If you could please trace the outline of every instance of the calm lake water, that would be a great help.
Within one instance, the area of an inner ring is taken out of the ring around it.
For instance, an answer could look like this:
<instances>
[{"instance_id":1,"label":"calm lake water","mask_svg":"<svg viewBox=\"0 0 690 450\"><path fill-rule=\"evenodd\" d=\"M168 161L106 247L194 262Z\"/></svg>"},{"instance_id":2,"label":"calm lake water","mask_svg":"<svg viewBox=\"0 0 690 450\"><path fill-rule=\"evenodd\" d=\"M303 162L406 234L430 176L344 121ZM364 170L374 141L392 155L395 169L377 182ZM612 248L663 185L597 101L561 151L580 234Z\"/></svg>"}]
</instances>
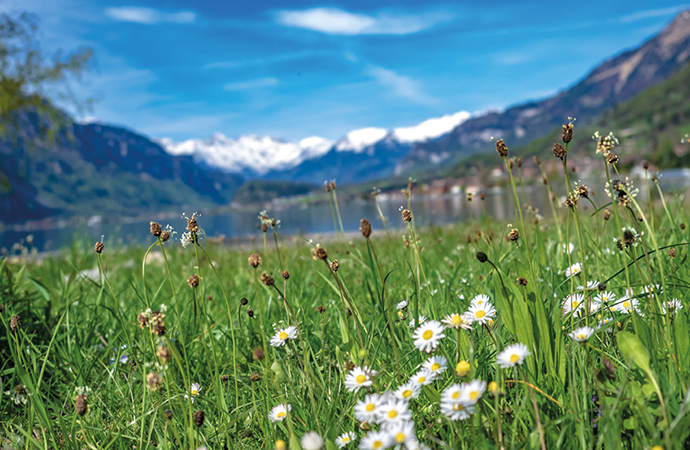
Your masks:
<instances>
[{"instance_id":1,"label":"calm lake water","mask_svg":"<svg viewBox=\"0 0 690 450\"><path fill-rule=\"evenodd\" d=\"M16 243L21 243L30 248L35 248L39 251L54 250L72 245L75 240L94 242L105 236L106 243L142 245L153 241L149 231L149 220L156 220L164 226L170 223L178 233L177 239L185 229L186 221L181 216L165 219L155 217L145 220L122 223L122 217L103 217L83 221L82 225L57 226L49 229L29 231L7 230L0 235L0 246L14 254L18 253ZM482 216L482 204L477 194L469 205L464 193L450 194L433 196L413 196L412 207L417 225L435 224L440 225L469 219L471 213L475 220ZM315 205L282 207L278 205L266 209L268 215L281 221L279 231L285 238L295 235L318 239L319 234L332 233L334 228L330 205L326 202ZM235 210L217 215L203 214L199 221L209 237L222 236L248 242L252 235L261 240L261 233L259 229L258 210ZM357 231L361 218L368 218L372 223L375 233L384 233L383 225L374 200L359 200L339 204L344 231ZM487 190L485 204L487 215L498 220L509 220L515 217L515 205L512 191ZM521 202L538 208L541 215L549 219L552 213L548 203L547 190L541 185L518 190ZM400 209L407 206L407 201L402 195L380 200L381 208L391 231L402 228ZM690 169L667 171L661 179L661 185L664 190L682 191L690 185ZM594 202L600 207L610 201L605 195L602 183L584 181L595 191ZM646 186L637 180L636 187L640 188L638 200L646 200ZM585 202L581 202L591 211L593 207Z\"/></svg>"}]
</instances>

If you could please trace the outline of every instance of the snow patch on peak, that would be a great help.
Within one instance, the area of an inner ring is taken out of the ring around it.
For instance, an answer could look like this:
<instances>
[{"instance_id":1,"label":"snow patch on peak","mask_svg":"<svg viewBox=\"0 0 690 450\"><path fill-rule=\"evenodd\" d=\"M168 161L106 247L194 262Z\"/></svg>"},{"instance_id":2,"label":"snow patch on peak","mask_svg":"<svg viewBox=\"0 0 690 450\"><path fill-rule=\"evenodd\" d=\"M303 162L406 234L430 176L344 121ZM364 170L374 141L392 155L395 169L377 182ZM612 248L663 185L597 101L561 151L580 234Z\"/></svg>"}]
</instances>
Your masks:
<instances>
[{"instance_id":1,"label":"snow patch on peak","mask_svg":"<svg viewBox=\"0 0 690 450\"><path fill-rule=\"evenodd\" d=\"M352 151L356 153L360 153L366 148L382 140L388 134L388 130L382 128L368 127L349 132L336 146L336 151Z\"/></svg>"},{"instance_id":2,"label":"snow patch on peak","mask_svg":"<svg viewBox=\"0 0 690 450\"><path fill-rule=\"evenodd\" d=\"M437 138L451 131L456 127L470 118L472 114L466 111L461 111L454 114L445 115L441 117L429 119L414 126L398 128L394 129L391 136L400 143L408 143L421 142Z\"/></svg>"}]
</instances>

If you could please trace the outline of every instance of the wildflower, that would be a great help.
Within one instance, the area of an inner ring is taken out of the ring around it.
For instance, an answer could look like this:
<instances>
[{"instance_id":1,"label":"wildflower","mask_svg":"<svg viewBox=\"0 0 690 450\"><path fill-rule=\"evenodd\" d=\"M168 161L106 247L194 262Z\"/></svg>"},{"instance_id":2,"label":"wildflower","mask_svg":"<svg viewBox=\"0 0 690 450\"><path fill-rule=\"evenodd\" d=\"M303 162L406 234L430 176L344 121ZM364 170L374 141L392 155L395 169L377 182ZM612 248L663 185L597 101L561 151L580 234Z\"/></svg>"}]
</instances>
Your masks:
<instances>
[{"instance_id":1,"label":"wildflower","mask_svg":"<svg viewBox=\"0 0 690 450\"><path fill-rule=\"evenodd\" d=\"M342 434L335 440L335 444L340 448L345 448L348 444L353 443L356 439L357 437L355 433L351 431Z\"/></svg>"},{"instance_id":2,"label":"wildflower","mask_svg":"<svg viewBox=\"0 0 690 450\"><path fill-rule=\"evenodd\" d=\"M324 442L323 438L315 431L311 431L302 436L300 442L303 450L319 450L323 448Z\"/></svg>"},{"instance_id":3,"label":"wildflower","mask_svg":"<svg viewBox=\"0 0 690 450\"><path fill-rule=\"evenodd\" d=\"M474 305L482 305L485 303L490 301L490 299L487 295L481 294L476 296L471 300L471 304Z\"/></svg>"},{"instance_id":4,"label":"wildflower","mask_svg":"<svg viewBox=\"0 0 690 450\"><path fill-rule=\"evenodd\" d=\"M620 205L625 207L631 200L631 198L635 198L639 192L639 189L635 189L632 181L626 177L625 182L618 179L612 181L611 183L607 182L605 186L605 190L606 194Z\"/></svg>"},{"instance_id":5,"label":"wildflower","mask_svg":"<svg viewBox=\"0 0 690 450\"><path fill-rule=\"evenodd\" d=\"M460 378L467 376L470 372L471 368L470 364L467 361L463 360L456 365L456 373Z\"/></svg>"},{"instance_id":6,"label":"wildflower","mask_svg":"<svg viewBox=\"0 0 690 450\"><path fill-rule=\"evenodd\" d=\"M190 398L191 403L194 403L194 396L199 394L202 388L201 388L200 384L196 382L192 384L190 388L191 398L187 395L186 394L184 398L186 399Z\"/></svg>"},{"instance_id":7,"label":"wildflower","mask_svg":"<svg viewBox=\"0 0 690 450\"><path fill-rule=\"evenodd\" d=\"M442 414L452 421L463 420L469 419L471 415L474 414L474 407L465 403L461 401L447 401L445 400L440 403L440 410Z\"/></svg>"},{"instance_id":8,"label":"wildflower","mask_svg":"<svg viewBox=\"0 0 690 450\"><path fill-rule=\"evenodd\" d=\"M428 370L436 376L440 375L446 370L447 366L447 361L445 357L439 356L434 356L426 360L422 367Z\"/></svg>"},{"instance_id":9,"label":"wildflower","mask_svg":"<svg viewBox=\"0 0 690 450\"><path fill-rule=\"evenodd\" d=\"M312 251L312 258L315 260L323 260L325 261L328 257L327 252L318 244L317 244Z\"/></svg>"},{"instance_id":10,"label":"wildflower","mask_svg":"<svg viewBox=\"0 0 690 450\"><path fill-rule=\"evenodd\" d=\"M679 299L675 298L671 300L666 302L662 305L664 315L665 314L666 314L668 310L672 312L675 312L683 308L683 306Z\"/></svg>"},{"instance_id":11,"label":"wildflower","mask_svg":"<svg viewBox=\"0 0 690 450\"><path fill-rule=\"evenodd\" d=\"M598 131L591 137L597 142L596 154L602 153L606 157L611 150L619 143L618 139L610 132L607 136L601 136Z\"/></svg>"},{"instance_id":12,"label":"wildflower","mask_svg":"<svg viewBox=\"0 0 690 450\"><path fill-rule=\"evenodd\" d=\"M285 450L288 448L284 440L278 439L275 443L275 450Z\"/></svg>"},{"instance_id":13,"label":"wildflower","mask_svg":"<svg viewBox=\"0 0 690 450\"><path fill-rule=\"evenodd\" d=\"M525 359L530 353L527 347L521 343L516 343L505 348L497 357L497 363L500 368L505 368L514 367L523 363Z\"/></svg>"},{"instance_id":14,"label":"wildflower","mask_svg":"<svg viewBox=\"0 0 690 450\"><path fill-rule=\"evenodd\" d=\"M428 353L436 349L441 338L446 337L443 333L444 329L440 322L433 320L419 326L415 331L413 335L414 340L414 344L417 349Z\"/></svg>"},{"instance_id":15,"label":"wildflower","mask_svg":"<svg viewBox=\"0 0 690 450\"><path fill-rule=\"evenodd\" d=\"M281 277L286 281L290 278L290 275L288 271L286 270L281 273Z\"/></svg>"},{"instance_id":16,"label":"wildflower","mask_svg":"<svg viewBox=\"0 0 690 450\"><path fill-rule=\"evenodd\" d=\"M416 449L420 446L415 434L414 425L412 421L401 421L391 426L386 430L392 438L393 444L398 448L404 447L407 449Z\"/></svg>"},{"instance_id":17,"label":"wildflower","mask_svg":"<svg viewBox=\"0 0 690 450\"><path fill-rule=\"evenodd\" d=\"M270 410L269 414L269 418L272 422L276 422L283 421L287 417L287 413L291 410L291 405L280 404Z\"/></svg>"},{"instance_id":18,"label":"wildflower","mask_svg":"<svg viewBox=\"0 0 690 450\"><path fill-rule=\"evenodd\" d=\"M162 378L160 374L152 372L149 372L146 377L147 387L150 390L154 392L157 390L162 383Z\"/></svg>"},{"instance_id":19,"label":"wildflower","mask_svg":"<svg viewBox=\"0 0 690 450\"><path fill-rule=\"evenodd\" d=\"M18 384L11 390L5 391L5 395L11 396L15 405L23 404L27 404L29 394L26 388L23 384Z\"/></svg>"},{"instance_id":20,"label":"wildflower","mask_svg":"<svg viewBox=\"0 0 690 450\"><path fill-rule=\"evenodd\" d=\"M402 421L411 420L412 416L411 412L409 411L407 402L393 398L385 402L378 408L377 419L384 427Z\"/></svg>"},{"instance_id":21,"label":"wildflower","mask_svg":"<svg viewBox=\"0 0 690 450\"><path fill-rule=\"evenodd\" d=\"M368 394L364 399L357 402L354 409L355 418L360 421L365 422L371 422L375 421L379 406L382 404L383 400L381 396L377 394Z\"/></svg>"},{"instance_id":22,"label":"wildflower","mask_svg":"<svg viewBox=\"0 0 690 450\"><path fill-rule=\"evenodd\" d=\"M396 305L396 309L401 310L407 307L408 306L408 302L407 300L403 300Z\"/></svg>"},{"instance_id":23,"label":"wildflower","mask_svg":"<svg viewBox=\"0 0 690 450\"><path fill-rule=\"evenodd\" d=\"M391 436L387 433L383 431L372 431L363 437L360 443L359 449L364 450L382 450L388 448L391 444Z\"/></svg>"},{"instance_id":24,"label":"wildflower","mask_svg":"<svg viewBox=\"0 0 690 450\"><path fill-rule=\"evenodd\" d=\"M392 393L395 397L402 400L407 401L417 398L421 391L421 386L414 382L409 382L402 385Z\"/></svg>"},{"instance_id":25,"label":"wildflower","mask_svg":"<svg viewBox=\"0 0 690 450\"><path fill-rule=\"evenodd\" d=\"M582 310L582 308L584 301L584 295L577 293L568 295L564 300L562 304L563 314L566 315L572 313L576 316L578 316Z\"/></svg>"},{"instance_id":26,"label":"wildflower","mask_svg":"<svg viewBox=\"0 0 690 450\"><path fill-rule=\"evenodd\" d=\"M193 418L193 420L194 424L198 427L202 426L205 420L205 412L202 410L198 410L194 413Z\"/></svg>"},{"instance_id":27,"label":"wildflower","mask_svg":"<svg viewBox=\"0 0 690 450\"><path fill-rule=\"evenodd\" d=\"M277 330L275 335L271 338L270 343L271 346L277 347L285 345L286 341L289 339L295 339L297 335L297 329L293 326L289 326L289 327L282 329Z\"/></svg>"},{"instance_id":28,"label":"wildflower","mask_svg":"<svg viewBox=\"0 0 690 450\"><path fill-rule=\"evenodd\" d=\"M577 329L569 333L569 335L574 341L579 342L587 342L595 330L590 327L585 326Z\"/></svg>"},{"instance_id":29,"label":"wildflower","mask_svg":"<svg viewBox=\"0 0 690 450\"><path fill-rule=\"evenodd\" d=\"M488 323L488 321L496 317L496 311L492 304L488 302L481 304L475 304L471 305L468 311L468 315L469 319L473 322L477 322L483 325Z\"/></svg>"},{"instance_id":30,"label":"wildflower","mask_svg":"<svg viewBox=\"0 0 690 450\"><path fill-rule=\"evenodd\" d=\"M642 290L642 294L646 294L650 297L654 295L661 294L663 289L661 285L657 284L652 284L654 285L648 285L643 287Z\"/></svg>"},{"instance_id":31,"label":"wildflower","mask_svg":"<svg viewBox=\"0 0 690 450\"><path fill-rule=\"evenodd\" d=\"M593 299L601 304L606 304L611 302L615 302L616 298L615 294L611 292L607 291L604 291L599 293L595 298Z\"/></svg>"},{"instance_id":32,"label":"wildflower","mask_svg":"<svg viewBox=\"0 0 690 450\"><path fill-rule=\"evenodd\" d=\"M345 378L345 385L347 389L353 392L357 392L361 387L367 387L372 385L372 378L376 375L376 371L372 370L365 366L363 368L355 367Z\"/></svg>"},{"instance_id":33,"label":"wildflower","mask_svg":"<svg viewBox=\"0 0 690 450\"><path fill-rule=\"evenodd\" d=\"M572 265L566 269L565 274L566 278L580 273L582 269L582 265L579 262Z\"/></svg>"},{"instance_id":34,"label":"wildflower","mask_svg":"<svg viewBox=\"0 0 690 450\"><path fill-rule=\"evenodd\" d=\"M444 390L441 395L441 402L456 402L460 401L463 393L463 387L457 383L451 385Z\"/></svg>"},{"instance_id":35,"label":"wildflower","mask_svg":"<svg viewBox=\"0 0 690 450\"><path fill-rule=\"evenodd\" d=\"M462 390L461 399L463 402L469 405L473 405L477 403L481 398L483 394L486 389L487 383L484 381L477 379L475 379L461 386Z\"/></svg>"},{"instance_id":36,"label":"wildflower","mask_svg":"<svg viewBox=\"0 0 690 450\"><path fill-rule=\"evenodd\" d=\"M471 329L471 321L468 316L466 318L466 313L462 315L455 313L448 315L441 321L448 327L451 328L458 329L462 328L467 330Z\"/></svg>"},{"instance_id":37,"label":"wildflower","mask_svg":"<svg viewBox=\"0 0 690 450\"><path fill-rule=\"evenodd\" d=\"M431 384L435 380L436 376L434 373L426 369L422 369L416 373L411 377L410 382L415 384L421 387L422 386Z\"/></svg>"}]
</instances>

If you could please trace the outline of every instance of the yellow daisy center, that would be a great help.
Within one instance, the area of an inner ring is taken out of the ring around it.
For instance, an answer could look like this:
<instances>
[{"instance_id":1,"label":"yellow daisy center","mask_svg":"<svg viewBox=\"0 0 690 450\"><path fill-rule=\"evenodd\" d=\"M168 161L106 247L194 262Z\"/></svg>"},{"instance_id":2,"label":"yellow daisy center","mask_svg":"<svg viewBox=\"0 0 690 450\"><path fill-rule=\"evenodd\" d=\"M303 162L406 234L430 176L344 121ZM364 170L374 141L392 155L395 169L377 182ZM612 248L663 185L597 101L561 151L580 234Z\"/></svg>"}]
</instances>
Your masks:
<instances>
[{"instance_id":1,"label":"yellow daisy center","mask_svg":"<svg viewBox=\"0 0 690 450\"><path fill-rule=\"evenodd\" d=\"M453 405L453 410L456 411L460 411L464 410L464 406L460 403L458 403Z\"/></svg>"},{"instance_id":2,"label":"yellow daisy center","mask_svg":"<svg viewBox=\"0 0 690 450\"><path fill-rule=\"evenodd\" d=\"M366 377L366 376L362 374L358 374L360 375L357 375L356 380L357 384L361 384L365 382L367 378Z\"/></svg>"},{"instance_id":3,"label":"yellow daisy center","mask_svg":"<svg viewBox=\"0 0 690 450\"><path fill-rule=\"evenodd\" d=\"M426 330L423 334L422 336L424 340L428 340L432 338L433 336L433 331L431 330Z\"/></svg>"},{"instance_id":4,"label":"yellow daisy center","mask_svg":"<svg viewBox=\"0 0 690 450\"><path fill-rule=\"evenodd\" d=\"M404 433L400 432L399 432L395 435L395 439L397 443L403 443L405 440L406 436Z\"/></svg>"},{"instance_id":5,"label":"yellow daisy center","mask_svg":"<svg viewBox=\"0 0 690 450\"><path fill-rule=\"evenodd\" d=\"M608 297L604 296L602 298L603 301L607 301L608 299Z\"/></svg>"},{"instance_id":6,"label":"yellow daisy center","mask_svg":"<svg viewBox=\"0 0 690 450\"><path fill-rule=\"evenodd\" d=\"M578 307L579 306L579 302L575 301L572 302L572 307L573 309Z\"/></svg>"},{"instance_id":7,"label":"yellow daisy center","mask_svg":"<svg viewBox=\"0 0 690 450\"><path fill-rule=\"evenodd\" d=\"M515 354L512 354L510 357L510 362L512 363L516 363L520 360L519 355Z\"/></svg>"},{"instance_id":8,"label":"yellow daisy center","mask_svg":"<svg viewBox=\"0 0 690 450\"><path fill-rule=\"evenodd\" d=\"M395 419L397 417L398 413L396 410L390 410L387 415L391 419Z\"/></svg>"},{"instance_id":9,"label":"yellow daisy center","mask_svg":"<svg viewBox=\"0 0 690 450\"><path fill-rule=\"evenodd\" d=\"M286 413L281 411L277 413L276 417L280 419L280 418L284 418L286 415Z\"/></svg>"},{"instance_id":10,"label":"yellow daisy center","mask_svg":"<svg viewBox=\"0 0 690 450\"><path fill-rule=\"evenodd\" d=\"M623 307L628 308L632 305L630 303L629 301L625 301L624 303L623 301Z\"/></svg>"},{"instance_id":11,"label":"yellow daisy center","mask_svg":"<svg viewBox=\"0 0 690 450\"><path fill-rule=\"evenodd\" d=\"M439 363L435 363L431 366L431 370L434 371L436 371L440 369L441 365Z\"/></svg>"},{"instance_id":12,"label":"yellow daisy center","mask_svg":"<svg viewBox=\"0 0 690 450\"><path fill-rule=\"evenodd\" d=\"M284 331L280 331L278 336L280 340L284 340L288 338L288 334Z\"/></svg>"},{"instance_id":13,"label":"yellow daisy center","mask_svg":"<svg viewBox=\"0 0 690 450\"><path fill-rule=\"evenodd\" d=\"M454 399L458 399L460 396L460 391L457 391L453 393L451 397Z\"/></svg>"},{"instance_id":14,"label":"yellow daisy center","mask_svg":"<svg viewBox=\"0 0 690 450\"><path fill-rule=\"evenodd\" d=\"M375 441L372 445L372 448L376 450L377 449L383 448L383 442L379 441Z\"/></svg>"},{"instance_id":15,"label":"yellow daisy center","mask_svg":"<svg viewBox=\"0 0 690 450\"><path fill-rule=\"evenodd\" d=\"M457 326L462 324L463 322L463 320L461 316L457 314L453 314L451 318L451 322L453 326Z\"/></svg>"},{"instance_id":16,"label":"yellow daisy center","mask_svg":"<svg viewBox=\"0 0 690 450\"><path fill-rule=\"evenodd\" d=\"M426 377L420 377L418 380L418 381L420 384L425 382L426 381Z\"/></svg>"},{"instance_id":17,"label":"yellow daisy center","mask_svg":"<svg viewBox=\"0 0 690 450\"><path fill-rule=\"evenodd\" d=\"M369 403L365 406L365 410L368 412L372 412L375 409L375 405L373 403Z\"/></svg>"},{"instance_id":18,"label":"yellow daisy center","mask_svg":"<svg viewBox=\"0 0 690 450\"><path fill-rule=\"evenodd\" d=\"M408 389L404 391L403 392L402 394L403 398L408 398L413 394L412 390Z\"/></svg>"},{"instance_id":19,"label":"yellow daisy center","mask_svg":"<svg viewBox=\"0 0 690 450\"><path fill-rule=\"evenodd\" d=\"M348 442L350 441L350 437L349 436L345 436L341 438L341 442L346 443L344 442Z\"/></svg>"},{"instance_id":20,"label":"yellow daisy center","mask_svg":"<svg viewBox=\"0 0 690 450\"><path fill-rule=\"evenodd\" d=\"M478 319L479 319L483 318L486 314L485 311L481 310L480 310L475 313L475 314Z\"/></svg>"},{"instance_id":21,"label":"yellow daisy center","mask_svg":"<svg viewBox=\"0 0 690 450\"><path fill-rule=\"evenodd\" d=\"M193 395L197 395L198 394L198 390L194 389L193 388L191 392Z\"/></svg>"},{"instance_id":22,"label":"yellow daisy center","mask_svg":"<svg viewBox=\"0 0 690 450\"><path fill-rule=\"evenodd\" d=\"M479 394L479 392L477 391L471 391L469 396L471 400L474 400L478 398Z\"/></svg>"},{"instance_id":23,"label":"yellow daisy center","mask_svg":"<svg viewBox=\"0 0 690 450\"><path fill-rule=\"evenodd\" d=\"M576 267L574 269L573 267L573 272L578 272L580 269Z\"/></svg>"},{"instance_id":24,"label":"yellow daisy center","mask_svg":"<svg viewBox=\"0 0 690 450\"><path fill-rule=\"evenodd\" d=\"M577 336L580 339L585 339L586 337L586 335L582 333Z\"/></svg>"}]
</instances>

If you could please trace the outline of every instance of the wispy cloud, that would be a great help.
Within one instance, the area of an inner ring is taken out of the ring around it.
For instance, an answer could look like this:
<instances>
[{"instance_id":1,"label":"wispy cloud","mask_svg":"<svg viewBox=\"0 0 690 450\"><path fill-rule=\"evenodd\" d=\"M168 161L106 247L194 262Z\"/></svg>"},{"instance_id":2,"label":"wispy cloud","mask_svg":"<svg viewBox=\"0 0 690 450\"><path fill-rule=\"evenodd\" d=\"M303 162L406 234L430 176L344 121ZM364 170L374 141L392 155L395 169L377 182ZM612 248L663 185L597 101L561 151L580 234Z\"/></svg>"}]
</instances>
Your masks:
<instances>
[{"instance_id":1,"label":"wispy cloud","mask_svg":"<svg viewBox=\"0 0 690 450\"><path fill-rule=\"evenodd\" d=\"M224 90L229 91L242 91L261 88L272 87L279 85L279 81L277 78L269 77L265 77L261 78L243 81L226 83L223 87Z\"/></svg>"},{"instance_id":2,"label":"wispy cloud","mask_svg":"<svg viewBox=\"0 0 690 450\"><path fill-rule=\"evenodd\" d=\"M429 105L438 103L438 100L430 96L423 92L421 85L418 81L398 73L392 70L377 66L370 66L365 73L373 78L381 85L390 89L392 94L398 97L410 100L415 103Z\"/></svg>"},{"instance_id":3,"label":"wispy cloud","mask_svg":"<svg viewBox=\"0 0 690 450\"><path fill-rule=\"evenodd\" d=\"M680 11L686 8L690 7L690 4L684 4L675 6L664 8L651 9L637 12L626 15L621 17L618 21L621 23L630 23L649 18L660 17L672 14Z\"/></svg>"},{"instance_id":4,"label":"wispy cloud","mask_svg":"<svg viewBox=\"0 0 690 450\"><path fill-rule=\"evenodd\" d=\"M276 15L277 22L283 25L311 30L334 35L357 35L368 34L401 35L415 33L430 28L440 22L452 18L447 14L411 14L407 15L399 14L395 15L387 14L368 15L350 12L335 8L313 8L304 10L287 10L279 11Z\"/></svg>"},{"instance_id":5,"label":"wispy cloud","mask_svg":"<svg viewBox=\"0 0 690 450\"><path fill-rule=\"evenodd\" d=\"M105 14L109 17L117 21L130 22L142 24L173 23L183 24L195 22L196 18L196 14L190 11L168 12L146 7L113 7L105 9Z\"/></svg>"}]
</instances>

